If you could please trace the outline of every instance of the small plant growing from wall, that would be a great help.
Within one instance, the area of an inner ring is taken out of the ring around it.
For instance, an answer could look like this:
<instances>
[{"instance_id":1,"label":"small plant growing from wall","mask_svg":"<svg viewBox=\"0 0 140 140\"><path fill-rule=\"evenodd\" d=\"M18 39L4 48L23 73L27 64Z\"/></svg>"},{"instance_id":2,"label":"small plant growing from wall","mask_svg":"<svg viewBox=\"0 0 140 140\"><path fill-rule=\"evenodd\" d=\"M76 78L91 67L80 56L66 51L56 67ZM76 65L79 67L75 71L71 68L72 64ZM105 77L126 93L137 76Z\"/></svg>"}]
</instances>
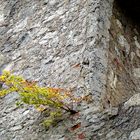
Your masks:
<instances>
[{"instance_id":1,"label":"small plant growing from wall","mask_svg":"<svg viewBox=\"0 0 140 140\"><path fill-rule=\"evenodd\" d=\"M74 114L78 112L74 110L70 107L69 108L69 103L68 103L70 100L74 102L78 102L82 100L82 98L77 99L72 96L71 96L69 92L64 90L65 89L54 88L46 87L42 87L38 86L36 82L31 82L26 80L20 76L14 75L7 71L4 71L0 77L0 83L5 85L5 88L1 88L0 92L0 96L4 96L8 94L13 92L17 92L20 95L21 101L22 102L29 105L34 105L35 108L39 111L43 112L47 112L48 116L46 120L44 121L44 125L48 127L56 123L59 117L60 118L64 113L65 112L69 112L70 114Z\"/></svg>"}]
</instances>

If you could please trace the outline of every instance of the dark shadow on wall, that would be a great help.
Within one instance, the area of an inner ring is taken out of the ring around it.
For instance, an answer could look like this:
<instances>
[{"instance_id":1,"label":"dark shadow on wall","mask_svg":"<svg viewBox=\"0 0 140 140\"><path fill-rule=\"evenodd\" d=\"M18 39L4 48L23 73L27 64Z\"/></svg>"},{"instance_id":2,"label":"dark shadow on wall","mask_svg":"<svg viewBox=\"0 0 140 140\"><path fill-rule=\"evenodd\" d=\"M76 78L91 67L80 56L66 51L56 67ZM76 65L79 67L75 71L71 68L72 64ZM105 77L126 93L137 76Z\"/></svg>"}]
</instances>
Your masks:
<instances>
[{"instance_id":1,"label":"dark shadow on wall","mask_svg":"<svg viewBox=\"0 0 140 140\"><path fill-rule=\"evenodd\" d=\"M115 0L115 1L118 6L119 8L120 6L120 8L126 17L133 21L134 22L139 26L140 26L140 0Z\"/></svg>"}]
</instances>

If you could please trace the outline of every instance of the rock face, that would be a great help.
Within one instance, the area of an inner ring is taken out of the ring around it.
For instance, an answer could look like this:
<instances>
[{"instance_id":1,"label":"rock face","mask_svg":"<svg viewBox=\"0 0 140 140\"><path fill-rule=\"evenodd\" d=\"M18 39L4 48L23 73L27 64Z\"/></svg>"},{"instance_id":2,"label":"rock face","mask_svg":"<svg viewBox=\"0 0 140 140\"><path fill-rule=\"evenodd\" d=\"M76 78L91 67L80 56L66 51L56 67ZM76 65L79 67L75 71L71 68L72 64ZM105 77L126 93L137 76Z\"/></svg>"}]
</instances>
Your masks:
<instances>
[{"instance_id":1,"label":"rock face","mask_svg":"<svg viewBox=\"0 0 140 140\"><path fill-rule=\"evenodd\" d=\"M112 140L139 139L139 133L140 117L139 98L136 104L134 100L138 97L139 91L138 85L140 84L139 75L140 63L139 32L135 26L131 21L126 23L127 19L114 0L58 0L10 0L1 0L0 5L0 66L1 70L5 69L12 70L14 73L22 75L29 80L36 80L40 85L45 86L58 87L67 89L71 89L72 93L78 96L89 95L91 100L90 102L84 102L78 107L79 115L74 117L70 116L56 126L48 130L41 126L41 121L45 118L31 106L26 106L23 108L18 108L15 104L19 99L16 93L10 94L0 99L0 140L69 140L73 139L96 140ZM81 126L73 130L73 126Z\"/></svg>"}]
</instances>

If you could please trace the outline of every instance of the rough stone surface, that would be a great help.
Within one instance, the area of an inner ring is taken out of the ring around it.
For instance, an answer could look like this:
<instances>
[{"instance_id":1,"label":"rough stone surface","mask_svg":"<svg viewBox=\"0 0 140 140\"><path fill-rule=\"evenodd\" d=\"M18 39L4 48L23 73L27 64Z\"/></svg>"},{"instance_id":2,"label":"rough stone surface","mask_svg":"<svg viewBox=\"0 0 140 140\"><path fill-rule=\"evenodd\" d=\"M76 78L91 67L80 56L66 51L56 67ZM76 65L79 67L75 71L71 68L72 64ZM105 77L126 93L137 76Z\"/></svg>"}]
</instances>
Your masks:
<instances>
[{"instance_id":1,"label":"rough stone surface","mask_svg":"<svg viewBox=\"0 0 140 140\"><path fill-rule=\"evenodd\" d=\"M135 103L132 105L129 104L130 100L135 98L139 92L140 78L139 80L140 56L140 52L139 48L140 38L139 31L135 25L131 21L126 23L127 19L123 14L118 5L112 0L52 0L0 0L0 69L10 70L17 74L24 76L28 80L35 80L42 86L61 87L59 88L71 89L72 93L77 96L90 95L92 102L82 102L79 108L75 108L79 110L79 116L75 117L70 116L66 118L56 126L48 130L42 127L41 123L44 118L44 116L38 112L31 106L25 106L19 109L15 103L20 99L16 93L12 93L0 99L0 139L3 140L76 140L82 139L87 140L125 140L139 138L138 134L140 123L140 107ZM78 124L82 126L72 131L70 128ZM123 107L128 104L127 108Z\"/></svg>"},{"instance_id":2,"label":"rough stone surface","mask_svg":"<svg viewBox=\"0 0 140 140\"><path fill-rule=\"evenodd\" d=\"M130 139L135 140L140 139L140 128L138 128L138 129L133 131L132 133L131 131L130 138Z\"/></svg>"},{"instance_id":3,"label":"rough stone surface","mask_svg":"<svg viewBox=\"0 0 140 140\"><path fill-rule=\"evenodd\" d=\"M125 102L124 106L127 108L132 106L136 106L140 105L140 94L136 94L134 95L126 102Z\"/></svg>"},{"instance_id":4,"label":"rough stone surface","mask_svg":"<svg viewBox=\"0 0 140 140\"><path fill-rule=\"evenodd\" d=\"M107 61L108 63L107 55L109 35L108 30L110 26L109 17L111 16L112 4L113 0L108 1L96 0L79 0L75 1L71 0L62 0L58 1L54 0L43 1L45 0L35 1L30 1L26 0L22 1L18 0L14 1L10 1L2 0L0 5L5 8L1 11L4 15L4 22L1 27L0 51L3 56L4 64L1 62L1 69L5 68L12 71L17 74L23 75L27 80L36 80L41 85L46 86L59 87L67 89L72 89L72 93L78 96L87 95L91 95L92 99L92 103L83 103L80 108L80 115L78 119L74 121L68 119L54 128L47 131L41 126L39 125L43 117L32 108L26 107L21 109L16 107L15 103L18 98L11 94L1 99L1 117L0 136L2 140L12 139L16 140L21 139L50 139L54 140L61 139L77 139L81 132L85 135L85 139L90 139L92 136L92 131L98 131L105 123L99 120L103 119L101 111L101 94L105 93L105 89L107 68ZM69 132L70 127L75 125L80 122L82 127L73 132ZM1 22L3 19L1 15Z\"/></svg>"}]
</instances>

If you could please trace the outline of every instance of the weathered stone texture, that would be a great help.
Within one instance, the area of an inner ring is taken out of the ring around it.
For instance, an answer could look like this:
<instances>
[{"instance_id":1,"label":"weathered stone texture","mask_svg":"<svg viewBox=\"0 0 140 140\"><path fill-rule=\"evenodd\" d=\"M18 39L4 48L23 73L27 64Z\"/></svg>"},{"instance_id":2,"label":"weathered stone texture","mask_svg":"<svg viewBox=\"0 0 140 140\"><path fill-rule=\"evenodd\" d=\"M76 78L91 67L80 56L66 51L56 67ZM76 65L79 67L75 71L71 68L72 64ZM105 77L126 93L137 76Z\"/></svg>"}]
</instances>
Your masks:
<instances>
[{"instance_id":1,"label":"weathered stone texture","mask_svg":"<svg viewBox=\"0 0 140 140\"><path fill-rule=\"evenodd\" d=\"M131 23L127 26L123 22L118 16L123 18L126 22L125 16L119 16L121 14L116 6L112 12L113 0L8 0L0 0L0 68L11 70L16 74L22 75L29 80L35 80L42 86L60 87L61 88L70 89L75 96L90 95L92 102L84 102L79 106L73 106L79 110L79 116L70 116L53 128L46 130L42 127L41 122L44 118L42 114L38 113L32 106L26 106L23 108L17 108L15 104L18 99L17 93L9 94L0 100L0 140L65 140L80 139L81 137L85 140L122 140L135 139L139 138L139 132L140 118L138 114L140 112L140 108L135 106L140 104L138 87L139 83L140 70L139 34L137 30ZM78 124L82 126L72 132L70 128ZM137 98L137 103L133 101ZM128 101L124 103L127 99Z\"/></svg>"},{"instance_id":2,"label":"weathered stone texture","mask_svg":"<svg viewBox=\"0 0 140 140\"><path fill-rule=\"evenodd\" d=\"M54 0L42 1L35 0L31 1L25 0L7 1L3 0L1 3L1 14L0 18L1 24L0 30L1 35L0 42L1 58L4 62L1 61L1 68L11 69L14 73L23 75L26 79L38 81L41 85L71 89L73 94L78 96L89 95L93 98L93 102L89 104L83 103L80 108L80 114L79 119L75 120L76 121L67 120L61 123L55 128L48 131L42 130L45 129L37 125L40 123L37 121L39 114L33 110L33 108L20 109L16 108L15 104L16 96L11 94L1 100L1 124L0 128L1 132L0 135L2 140L12 139L17 140L26 139L63 139L67 138L74 139L78 138L78 134L82 133L85 135L85 139L90 139L92 136L92 131L95 131L101 128L105 124L101 121L104 117L100 112L100 102L101 96L105 91L107 67L107 55L109 35L107 30L110 26L109 17L111 16L112 0L108 1L96 0L60 0L58 1ZM82 127L75 132L68 132L69 128L80 122Z\"/></svg>"}]
</instances>

